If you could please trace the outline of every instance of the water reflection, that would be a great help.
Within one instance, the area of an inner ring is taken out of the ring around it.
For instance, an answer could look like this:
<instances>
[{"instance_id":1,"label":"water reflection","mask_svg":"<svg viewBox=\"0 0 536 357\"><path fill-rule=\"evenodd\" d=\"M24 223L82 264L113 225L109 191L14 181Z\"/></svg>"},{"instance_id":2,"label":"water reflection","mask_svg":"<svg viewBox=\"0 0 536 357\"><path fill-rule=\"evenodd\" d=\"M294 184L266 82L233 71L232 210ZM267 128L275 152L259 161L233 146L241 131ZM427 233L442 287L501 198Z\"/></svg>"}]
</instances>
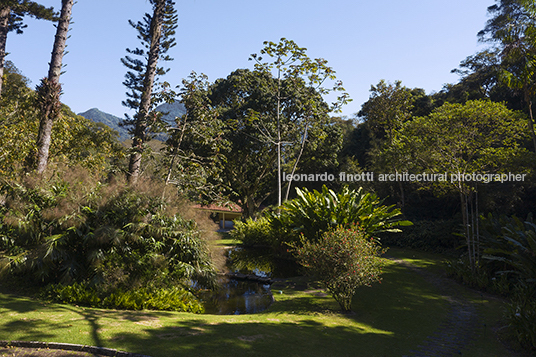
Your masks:
<instances>
[{"instance_id":1,"label":"water reflection","mask_svg":"<svg viewBox=\"0 0 536 357\"><path fill-rule=\"evenodd\" d=\"M251 281L234 280L227 277L221 277L219 282L220 288L214 292L207 292L202 297L205 304L205 311L209 314L248 314L261 312L269 307L273 301L273 297L270 289L270 285ZM237 247L228 250L227 255L227 267L229 272L235 272L248 275L253 274L260 277L275 278L284 278L298 275L298 265L292 260L279 257L273 254L270 249Z\"/></svg>"},{"instance_id":2,"label":"water reflection","mask_svg":"<svg viewBox=\"0 0 536 357\"><path fill-rule=\"evenodd\" d=\"M239 281L230 279L226 277L222 277L220 283L220 288L216 291L204 296L205 304L205 312L209 314L249 314L261 312L270 306L273 300L269 285L246 281Z\"/></svg>"},{"instance_id":3,"label":"water reflection","mask_svg":"<svg viewBox=\"0 0 536 357\"><path fill-rule=\"evenodd\" d=\"M245 274L255 274L259 276L273 278L286 278L299 275L299 266L294 260L283 258L274 254L269 249L236 247L229 250L227 254L228 267L231 272L239 272Z\"/></svg>"}]
</instances>

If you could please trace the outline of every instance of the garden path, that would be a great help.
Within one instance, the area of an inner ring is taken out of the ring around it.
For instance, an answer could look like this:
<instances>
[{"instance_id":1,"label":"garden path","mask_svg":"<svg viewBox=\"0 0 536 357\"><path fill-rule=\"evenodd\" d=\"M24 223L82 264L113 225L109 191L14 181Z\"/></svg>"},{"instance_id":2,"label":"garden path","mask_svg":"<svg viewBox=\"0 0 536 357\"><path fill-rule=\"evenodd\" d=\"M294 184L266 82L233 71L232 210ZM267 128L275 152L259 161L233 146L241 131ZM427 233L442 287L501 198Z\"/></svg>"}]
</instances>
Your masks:
<instances>
[{"instance_id":1,"label":"garden path","mask_svg":"<svg viewBox=\"0 0 536 357\"><path fill-rule=\"evenodd\" d=\"M437 289L440 295L449 302L448 318L440 326L439 330L428 336L424 342L404 357L425 357L434 356L439 357L456 356L463 355L462 351L476 336L476 332L479 326L478 319L478 315L475 306L461 294L460 290L456 283L448 278L442 277L401 259L392 259L393 261L406 267L420 275Z\"/></svg>"}]
</instances>

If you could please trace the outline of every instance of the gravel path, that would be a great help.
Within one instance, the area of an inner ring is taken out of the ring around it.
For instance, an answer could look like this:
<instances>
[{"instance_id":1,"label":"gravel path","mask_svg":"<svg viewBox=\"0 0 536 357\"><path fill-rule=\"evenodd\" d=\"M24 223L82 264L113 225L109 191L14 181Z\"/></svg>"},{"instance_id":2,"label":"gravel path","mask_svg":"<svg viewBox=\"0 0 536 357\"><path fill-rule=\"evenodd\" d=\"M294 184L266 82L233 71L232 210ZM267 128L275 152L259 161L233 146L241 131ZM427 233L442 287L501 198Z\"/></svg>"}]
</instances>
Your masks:
<instances>
[{"instance_id":1,"label":"gravel path","mask_svg":"<svg viewBox=\"0 0 536 357\"><path fill-rule=\"evenodd\" d=\"M475 336L475 332L478 327L478 317L476 309L474 305L460 294L460 290L456 283L448 279L429 272L410 263L399 259L392 259L393 261L410 269L420 275L437 289L442 296L450 303L447 320L440 325L440 330L428 336L424 342L404 357L428 357L432 356L437 357L458 356L462 355L462 350Z\"/></svg>"}]
</instances>

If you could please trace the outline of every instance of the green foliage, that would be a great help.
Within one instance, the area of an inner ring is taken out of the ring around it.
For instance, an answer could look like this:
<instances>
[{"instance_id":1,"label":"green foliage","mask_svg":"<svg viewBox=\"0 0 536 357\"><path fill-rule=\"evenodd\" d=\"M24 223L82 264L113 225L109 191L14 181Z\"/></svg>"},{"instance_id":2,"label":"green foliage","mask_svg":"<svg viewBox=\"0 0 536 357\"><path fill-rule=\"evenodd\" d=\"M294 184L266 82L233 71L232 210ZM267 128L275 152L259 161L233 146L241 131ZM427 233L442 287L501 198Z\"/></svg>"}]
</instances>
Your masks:
<instances>
[{"instance_id":1,"label":"green foliage","mask_svg":"<svg viewBox=\"0 0 536 357\"><path fill-rule=\"evenodd\" d=\"M488 215L481 218L481 243L484 254L482 259L476 264L476 271L472 271L466 259L462 259L456 262L449 262L447 266L447 273L461 280L467 285L509 296L511 300L506 306L506 319L509 325L510 334L523 346L530 348L536 348L536 333L534 329L536 322L536 262L536 225L531 214L524 221L514 217Z\"/></svg>"},{"instance_id":2,"label":"green foliage","mask_svg":"<svg viewBox=\"0 0 536 357\"><path fill-rule=\"evenodd\" d=\"M459 104L446 103L433 111L426 117L419 117L405 123L396 134L391 146L384 148L381 154L397 166L412 172L447 173L450 178L444 181L425 182L421 184L438 191L452 190L458 193L460 198L463 227L469 254L470 263L474 268L481 252L476 249L478 237L478 212L476 212L479 182L464 179L464 175L476 173L496 174L511 171L521 172L520 165L532 155L521 145L527 136L522 121L524 114L509 110L504 104L483 100L477 100Z\"/></svg>"},{"instance_id":3,"label":"green foliage","mask_svg":"<svg viewBox=\"0 0 536 357\"><path fill-rule=\"evenodd\" d=\"M6 67L6 78L3 89L4 94L0 99L0 141L2 145L2 155L0 155L0 176L6 178L13 178L20 173L21 166L27 159L35 154L35 145L39 124L35 93L28 86L28 79L23 76L13 64L9 63ZM74 166L79 165L95 171L101 172L115 167L118 160L124 157L124 153L115 133L107 127L99 125L73 113L68 107L62 105L61 114L55 122L52 131L52 139L49 156L49 163L53 166L60 164Z\"/></svg>"},{"instance_id":4,"label":"green foliage","mask_svg":"<svg viewBox=\"0 0 536 357\"><path fill-rule=\"evenodd\" d=\"M159 310L178 311L200 313L204 312L204 307L196 298L193 294L186 290L178 287L161 288L145 287L133 290L117 290L110 292L104 289L97 289L86 284L80 283L73 283L75 284L64 286L60 284L47 286L41 293L41 298L50 299L57 302L81 305L102 308L133 310Z\"/></svg>"},{"instance_id":5,"label":"green foliage","mask_svg":"<svg viewBox=\"0 0 536 357\"><path fill-rule=\"evenodd\" d=\"M381 260L379 256L384 252L374 239L369 237L359 226L348 228L338 227L334 230L324 232L317 241L302 239L302 245L293 247L298 262L308 269L309 273L319 279L339 304L342 310L346 312L351 310L352 299L356 289L361 286L369 286L373 283L381 281Z\"/></svg>"},{"instance_id":6,"label":"green foliage","mask_svg":"<svg viewBox=\"0 0 536 357\"><path fill-rule=\"evenodd\" d=\"M389 246L394 246L417 249L424 251L437 252L443 252L452 251L457 248L463 243L458 235L452 234L459 229L459 223L458 219L451 219L449 220L426 220L412 221L414 225L405 229L401 234L396 235L381 235L382 243Z\"/></svg>"},{"instance_id":7,"label":"green foliage","mask_svg":"<svg viewBox=\"0 0 536 357\"><path fill-rule=\"evenodd\" d=\"M257 219L248 218L244 221L240 221L238 220L234 222L234 229L230 232L231 238L241 241L243 245L250 246L271 246L274 242L274 238L276 234L270 220L266 217L262 216Z\"/></svg>"},{"instance_id":8,"label":"green foliage","mask_svg":"<svg viewBox=\"0 0 536 357\"><path fill-rule=\"evenodd\" d=\"M359 224L360 228L368 235L374 236L382 232L401 232L395 227L411 225L409 221L399 220L400 210L391 206L385 206L379 198L373 193L367 193L361 187L357 190L351 190L347 187L343 187L341 191L337 193L329 189L324 185L321 192L296 189L298 197L284 203L281 207L281 214L272 218L276 227L281 227L293 230L296 235L303 234L308 240L317 240L323 233L340 226L348 228L355 224Z\"/></svg>"},{"instance_id":9,"label":"green foliage","mask_svg":"<svg viewBox=\"0 0 536 357\"><path fill-rule=\"evenodd\" d=\"M532 291L528 290L531 289L526 287L516 292L513 297L511 302L506 304L506 320L508 321L510 332L521 346L534 350L536 349L536 296L534 287L532 287Z\"/></svg>"},{"instance_id":10,"label":"green foliage","mask_svg":"<svg viewBox=\"0 0 536 357\"><path fill-rule=\"evenodd\" d=\"M69 283L87 281L108 286L112 289L129 289L146 286L149 282L157 287L171 284L188 285L193 281L199 286L212 287L215 281L215 272L196 223L169 211L176 209L177 202L161 198L161 187L147 182L148 186L126 187L122 184L103 184L93 179L86 171L82 170L74 174L50 177L43 181L39 180L4 184L3 191L6 195L6 203L3 212L4 230L15 241L7 243L9 264L12 274L32 280L37 283Z\"/></svg>"},{"instance_id":11,"label":"green foliage","mask_svg":"<svg viewBox=\"0 0 536 357\"><path fill-rule=\"evenodd\" d=\"M34 1L22 0L4 0L1 7L9 7L11 11L9 15L8 28L9 31L14 31L19 34L21 34L23 29L28 25L23 25L23 20L24 16L30 16L34 18L55 21L57 21L57 14L52 7L48 8Z\"/></svg>"},{"instance_id":12,"label":"green foliage","mask_svg":"<svg viewBox=\"0 0 536 357\"><path fill-rule=\"evenodd\" d=\"M225 123L217 118L215 114L210 111L210 101L206 95L210 87L206 75L192 72L188 78L182 81L183 86L180 91L181 103L187 112L174 118L175 125L169 132L169 136L166 142L166 146L161 150L165 152L162 167L166 182L175 186L186 196L195 201L205 203L222 201L221 192L221 172L225 167L225 159L221 149L227 147L226 142L221 140Z\"/></svg>"},{"instance_id":13,"label":"green foliage","mask_svg":"<svg viewBox=\"0 0 536 357\"><path fill-rule=\"evenodd\" d=\"M484 239L482 243L484 247L484 258L488 260L490 264L496 264L498 267L496 271L499 274L510 273L515 275L516 279L525 285L536 287L536 251L536 225L531 213L525 221L521 220L516 217L496 216L489 214L487 218L482 218L482 228ZM498 268L502 265L502 269Z\"/></svg>"},{"instance_id":14,"label":"green foliage","mask_svg":"<svg viewBox=\"0 0 536 357\"><path fill-rule=\"evenodd\" d=\"M369 100L362 105L362 108L357 115L362 119L376 140L384 140L390 143L396 130L405 122L411 118L413 106L415 99L411 90L403 85L401 81L396 81L393 85L382 80L375 86L371 86L370 90L371 94Z\"/></svg>"}]
</instances>

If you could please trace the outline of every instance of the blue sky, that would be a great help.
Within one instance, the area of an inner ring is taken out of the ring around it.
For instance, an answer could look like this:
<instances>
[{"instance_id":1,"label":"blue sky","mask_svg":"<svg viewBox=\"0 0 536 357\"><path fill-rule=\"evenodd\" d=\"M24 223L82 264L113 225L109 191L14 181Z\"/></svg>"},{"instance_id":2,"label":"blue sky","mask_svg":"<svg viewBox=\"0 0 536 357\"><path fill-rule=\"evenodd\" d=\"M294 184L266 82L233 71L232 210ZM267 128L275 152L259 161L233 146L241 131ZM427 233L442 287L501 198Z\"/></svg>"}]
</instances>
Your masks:
<instances>
[{"instance_id":1,"label":"blue sky","mask_svg":"<svg viewBox=\"0 0 536 357\"><path fill-rule=\"evenodd\" d=\"M370 86L383 79L390 81L401 80L405 86L424 88L427 93L441 90L444 84L457 82L458 76L449 72L461 61L484 47L478 43L476 33L484 27L487 18L487 7L494 4L494 0L378 0L374 1L342 0L321 1L317 0L175 0L180 22L176 36L177 46L169 52L175 60L168 65L172 69L164 79L175 86L192 71L208 74L210 81L226 76L237 68L253 68L248 56L261 50L264 40L277 42L282 36L293 40L300 46L306 47L311 58L325 58L336 71L354 102L343 108L342 114L351 117L369 97ZM65 92L61 100L78 113L94 107L121 117L128 110L120 104L125 98L126 89L122 84L126 70L119 60L126 55L125 49L139 46L135 31L128 24L129 19L138 21L151 9L147 0L78 0L73 9L73 22L64 62L67 66L61 80ZM23 35L9 34L7 46L8 58L36 85L47 73L55 32L52 23L27 19L28 27ZM42 4L60 9L61 0L40 0Z\"/></svg>"}]
</instances>

